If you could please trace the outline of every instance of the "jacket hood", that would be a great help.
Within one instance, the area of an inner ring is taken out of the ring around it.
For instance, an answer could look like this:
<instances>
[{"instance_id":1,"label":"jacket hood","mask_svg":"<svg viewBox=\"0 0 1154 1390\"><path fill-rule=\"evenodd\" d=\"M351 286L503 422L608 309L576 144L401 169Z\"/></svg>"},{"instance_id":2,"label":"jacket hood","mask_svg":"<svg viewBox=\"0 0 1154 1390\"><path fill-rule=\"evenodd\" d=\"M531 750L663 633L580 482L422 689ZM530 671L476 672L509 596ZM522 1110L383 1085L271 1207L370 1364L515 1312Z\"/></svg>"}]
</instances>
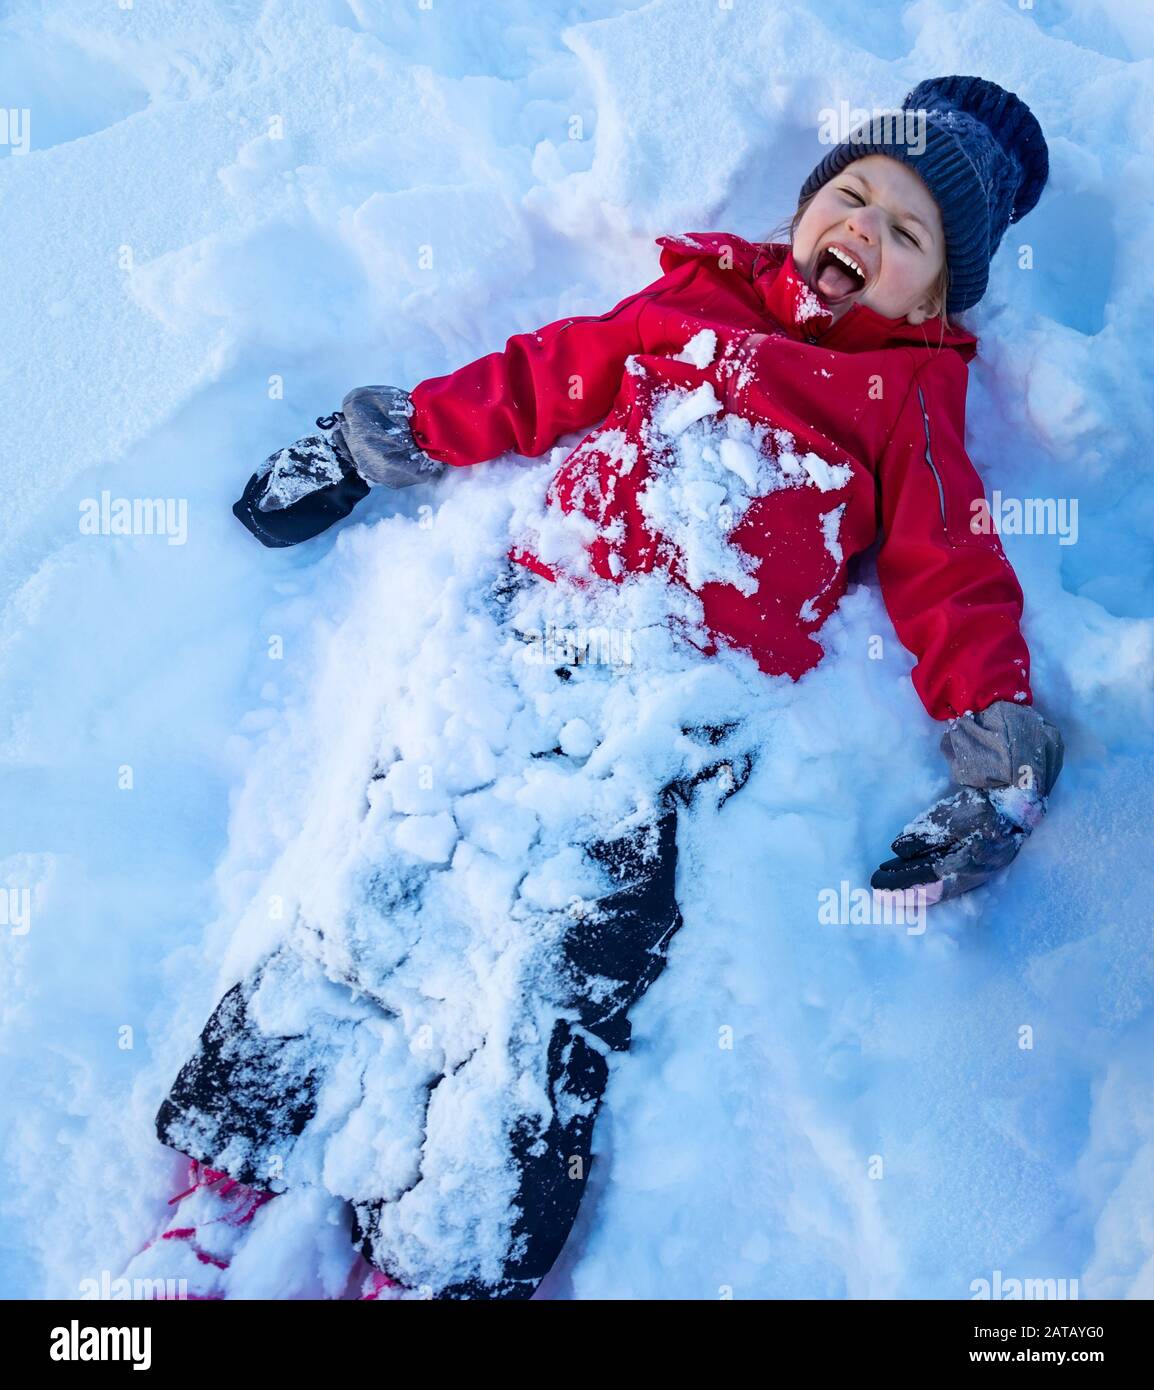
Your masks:
<instances>
[{"instance_id":1,"label":"jacket hood","mask_svg":"<svg viewBox=\"0 0 1154 1390\"><path fill-rule=\"evenodd\" d=\"M661 236L656 239L661 248L660 267L665 273L691 258L706 259L731 267L751 283L767 312L790 336L836 350L855 351L908 347L937 351L941 348L955 349L967 364L977 353L978 340L970 331L957 327L946 327L940 315L914 326L904 318L885 317L863 303L854 303L837 321L797 269L790 245L782 243L755 244L733 234L713 232Z\"/></svg>"}]
</instances>

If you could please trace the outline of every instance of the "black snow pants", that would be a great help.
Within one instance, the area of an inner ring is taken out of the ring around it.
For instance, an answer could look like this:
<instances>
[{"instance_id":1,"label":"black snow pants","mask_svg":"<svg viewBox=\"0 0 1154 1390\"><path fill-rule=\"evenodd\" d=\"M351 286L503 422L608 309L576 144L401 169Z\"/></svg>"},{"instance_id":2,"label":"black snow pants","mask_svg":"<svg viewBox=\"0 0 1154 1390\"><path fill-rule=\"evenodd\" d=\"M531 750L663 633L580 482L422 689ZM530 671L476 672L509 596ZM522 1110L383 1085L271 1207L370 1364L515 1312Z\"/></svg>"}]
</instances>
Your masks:
<instances>
[{"instance_id":1,"label":"black snow pants","mask_svg":"<svg viewBox=\"0 0 1154 1390\"><path fill-rule=\"evenodd\" d=\"M595 840L583 849L618 886L597 901L590 920L578 920L562 941L567 977L575 983L570 1002L578 1018L558 1018L545 1046L552 1119L544 1135L515 1128L507 1140L517 1175L517 1218L500 1278L492 1283L472 1280L433 1290L433 1297L448 1299L528 1299L556 1261L578 1212L590 1168L592 1132L609 1073L608 1053L628 1051L632 1034L628 1013L664 969L669 943L683 922L675 894L678 814L706 787L718 806L744 785L752 769L752 757L745 752L664 787L653 822L615 840ZM245 1163L218 1162L224 1150L289 1149L316 1111L319 1080L307 1037L270 1037L260 1032L246 1011L246 1002L259 982L259 971L224 994L160 1108L155 1123L159 1140L212 1165L225 1167L237 1180L260 1187L268 1176ZM371 1264L389 1274L388 1249L378 1246L377 1218L383 1202L353 1202L353 1241ZM705 743L718 744L734 726L723 724L693 730Z\"/></svg>"}]
</instances>

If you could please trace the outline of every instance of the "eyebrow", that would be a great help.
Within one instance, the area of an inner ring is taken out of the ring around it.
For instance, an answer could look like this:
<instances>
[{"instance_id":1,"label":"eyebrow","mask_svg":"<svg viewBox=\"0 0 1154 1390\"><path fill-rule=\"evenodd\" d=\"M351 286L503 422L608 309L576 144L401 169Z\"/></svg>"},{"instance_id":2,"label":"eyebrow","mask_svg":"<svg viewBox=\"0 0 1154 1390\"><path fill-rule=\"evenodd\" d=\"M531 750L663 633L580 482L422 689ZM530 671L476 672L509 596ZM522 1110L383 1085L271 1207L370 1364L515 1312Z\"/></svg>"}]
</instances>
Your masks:
<instances>
[{"instance_id":1,"label":"eyebrow","mask_svg":"<svg viewBox=\"0 0 1154 1390\"><path fill-rule=\"evenodd\" d=\"M934 237L933 231L923 219L909 211L902 211L897 215L902 219L915 222L922 227L932 241ZM845 172L861 182L872 195L873 190L868 180L862 175L847 170Z\"/></svg>"}]
</instances>

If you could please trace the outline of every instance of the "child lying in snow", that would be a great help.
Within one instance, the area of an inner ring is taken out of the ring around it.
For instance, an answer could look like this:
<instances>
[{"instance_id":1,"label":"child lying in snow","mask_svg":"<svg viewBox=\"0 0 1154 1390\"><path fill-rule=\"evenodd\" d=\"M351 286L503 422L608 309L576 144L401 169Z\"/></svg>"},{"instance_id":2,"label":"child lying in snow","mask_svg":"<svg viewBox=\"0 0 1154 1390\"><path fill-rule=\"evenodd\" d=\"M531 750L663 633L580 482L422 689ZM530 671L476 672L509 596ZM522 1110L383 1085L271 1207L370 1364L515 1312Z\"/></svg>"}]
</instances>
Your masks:
<instances>
[{"instance_id":1,"label":"child lying in snow","mask_svg":"<svg viewBox=\"0 0 1154 1390\"><path fill-rule=\"evenodd\" d=\"M787 244L714 234L660 238L662 277L602 316L569 318L509 339L505 349L414 388L360 387L309 437L273 455L247 486L235 514L267 545L293 545L345 516L372 485L402 487L511 451L537 457L567 433L602 423L569 454L549 489L553 516L532 545L509 552L522 586L553 580L589 588L656 571L698 596L712 654L720 641L748 649L765 672L799 678L823 656L816 636L846 590L846 563L884 531L876 568L897 635L918 658L912 680L929 714L948 723L941 744L958 787L907 827L872 880L876 888L945 899L977 886L1011 861L1042 815L1063 759L1060 734L1033 709L1019 585L995 535L968 525L982 487L963 447L966 375L977 341L946 316L975 304L986 288L989 261L1007 226L1033 208L1048 176L1046 147L1036 120L1015 96L973 77L947 77L919 84L904 109L925 113L924 141L908 149L872 126L829 152L804 185ZM542 1032L549 1067L518 1054L489 1093L463 1087L474 1055L418 1083L436 1097L437 1124L417 1117L421 1173L394 1197L354 1194L354 1242L375 1267L362 1297L396 1296L386 1269L442 1298L528 1298L556 1258L578 1209L596 1111L606 1080L605 1050L629 1048L628 1010L661 970L669 937L677 930L675 817L660 819L656 846L617 840L594 847L620 884L546 954L564 957L580 987ZM305 990L317 963L279 950L256 977L228 991L157 1115L158 1137L192 1157L190 1202L164 1236L209 1270L227 1270L233 1249L267 1197L260 1187L284 1152L306 1139L318 1105L317 1057L349 1053L350 1003L342 999L337 1026L261 1028L271 992ZM547 1099L545 1129L513 1127L495 1168L497 1199L470 1171L471 1130L460 1152L451 1146L472 1115L492 1131L512 1074ZM393 1025L369 1007L367 1052L387 1070L378 1031ZM406 1037L396 1034L395 1067L413 1063ZM368 1116L398 1144L396 1117ZM473 1260L474 1228L496 1231ZM336 1096L328 1095L326 1123L343 1125ZM371 1000L379 982L356 982Z\"/></svg>"},{"instance_id":2,"label":"child lying in snow","mask_svg":"<svg viewBox=\"0 0 1154 1390\"><path fill-rule=\"evenodd\" d=\"M884 532L876 564L886 606L902 643L918 657L911 679L931 716L948 722L941 746L958 787L905 828L871 882L882 890L920 889L930 903L975 888L1010 862L1040 819L1063 759L1060 734L1032 708L1028 650L1019 628L1024 596L996 534L969 529L983 487L963 447L967 368L977 340L947 318L979 301L1002 233L1034 207L1049 174L1046 144L1034 116L1014 95L980 79L952 77L923 82L906 97L905 113L926 112L925 149L897 144L881 117L827 154L802 187L787 246L715 233L660 237L662 277L599 317L566 319L509 339L505 349L413 388L367 387L350 392L337 415L316 421L322 432L273 455L247 487L235 513L268 546L307 539L348 513L373 484L403 487L507 452L540 456L561 436L609 416L566 460L549 491L552 503L591 522L586 562L561 566L522 549L510 557L546 577L614 579L660 566L698 593L714 636L749 649L765 672L799 677L823 656L815 634L844 593L847 561ZM778 460L834 466L800 475L815 486L773 487L741 508L713 505L714 526L759 577L752 587L693 575L682 534L655 532L651 498L675 454L651 424L663 401L678 390L701 393L728 422L768 426Z\"/></svg>"}]
</instances>

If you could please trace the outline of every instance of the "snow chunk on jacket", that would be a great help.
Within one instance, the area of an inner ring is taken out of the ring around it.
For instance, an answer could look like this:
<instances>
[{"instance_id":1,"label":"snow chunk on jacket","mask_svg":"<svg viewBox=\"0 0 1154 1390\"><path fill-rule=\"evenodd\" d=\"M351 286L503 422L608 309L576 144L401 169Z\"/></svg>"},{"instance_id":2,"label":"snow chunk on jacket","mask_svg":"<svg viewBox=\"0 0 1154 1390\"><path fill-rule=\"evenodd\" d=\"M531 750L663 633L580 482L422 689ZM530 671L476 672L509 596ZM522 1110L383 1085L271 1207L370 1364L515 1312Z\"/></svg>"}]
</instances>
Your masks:
<instances>
[{"instance_id":1,"label":"snow chunk on jacket","mask_svg":"<svg viewBox=\"0 0 1154 1390\"><path fill-rule=\"evenodd\" d=\"M748 649L764 672L799 678L825 654L815 635L845 593L847 563L883 533L876 564L884 602L900 641L916 658L912 681L930 716L943 721L1003 700L1032 704L1028 649L1020 630L1024 594L995 532L971 530L972 506L984 489L964 446L965 390L977 339L963 330L945 331L938 317L916 327L855 303L837 322L799 274L788 244L755 245L733 234L698 233L658 237L662 277L600 316L569 317L509 338L504 349L413 388L410 426L424 452L450 465L473 465L510 451L536 458L571 431L594 429L566 457L549 488L548 503L585 520L588 572L613 581L660 566L699 595L714 652L717 639ZM698 478L693 486L740 565L728 576L694 564L675 508L656 509L674 528L664 535L655 518L655 483L670 476L687 428L699 431L694 458L716 461L717 478L738 483L739 507L722 512L725 485ZM509 556L552 580L559 568L522 546Z\"/></svg>"}]
</instances>

